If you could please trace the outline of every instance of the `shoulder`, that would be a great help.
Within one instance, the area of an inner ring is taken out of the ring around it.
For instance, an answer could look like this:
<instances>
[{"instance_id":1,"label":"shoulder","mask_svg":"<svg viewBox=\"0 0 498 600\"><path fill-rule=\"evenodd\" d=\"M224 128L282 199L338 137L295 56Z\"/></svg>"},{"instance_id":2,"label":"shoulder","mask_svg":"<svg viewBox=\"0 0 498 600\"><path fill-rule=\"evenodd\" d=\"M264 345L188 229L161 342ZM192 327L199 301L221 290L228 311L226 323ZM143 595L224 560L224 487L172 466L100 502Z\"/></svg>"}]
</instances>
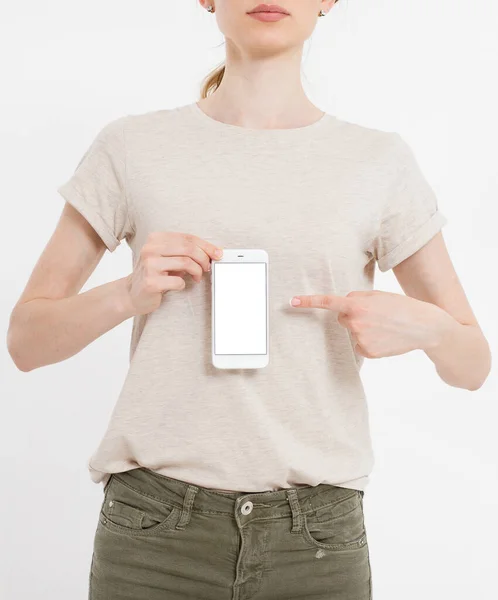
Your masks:
<instances>
[{"instance_id":1,"label":"shoulder","mask_svg":"<svg viewBox=\"0 0 498 600\"><path fill-rule=\"evenodd\" d=\"M126 113L107 121L101 128L98 138L103 141L119 144L128 152L143 152L151 148L162 148L176 146L197 136L189 135L191 127L188 118L188 105L169 108L146 111L138 113Z\"/></svg>"},{"instance_id":2,"label":"shoulder","mask_svg":"<svg viewBox=\"0 0 498 600\"><path fill-rule=\"evenodd\" d=\"M388 166L396 162L399 153L406 150L406 144L398 132L361 124L331 115L330 135L336 142L335 146L340 154L345 158L358 161L377 162Z\"/></svg>"},{"instance_id":3,"label":"shoulder","mask_svg":"<svg viewBox=\"0 0 498 600\"><path fill-rule=\"evenodd\" d=\"M123 128L127 134L140 134L145 135L151 133L162 133L165 129L170 130L177 128L181 128L188 110L188 106L178 106L176 107L152 110L138 113L128 113L113 120L108 124L112 127Z\"/></svg>"}]
</instances>

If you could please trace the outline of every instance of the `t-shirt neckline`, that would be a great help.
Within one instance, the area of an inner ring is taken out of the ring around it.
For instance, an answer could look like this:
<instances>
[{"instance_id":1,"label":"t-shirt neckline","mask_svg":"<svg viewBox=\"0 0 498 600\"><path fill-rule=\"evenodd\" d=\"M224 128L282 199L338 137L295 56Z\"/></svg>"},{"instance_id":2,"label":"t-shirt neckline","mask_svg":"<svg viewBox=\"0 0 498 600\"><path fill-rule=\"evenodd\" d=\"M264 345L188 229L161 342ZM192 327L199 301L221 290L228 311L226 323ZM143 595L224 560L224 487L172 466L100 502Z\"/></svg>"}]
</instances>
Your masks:
<instances>
[{"instance_id":1,"label":"t-shirt neckline","mask_svg":"<svg viewBox=\"0 0 498 600\"><path fill-rule=\"evenodd\" d=\"M258 129L235 125L223 122L213 118L203 111L195 101L186 106L204 125L214 130L218 130L219 132L232 133L237 135L273 138L286 138L290 137L295 138L304 138L309 135L313 134L334 120L334 116L324 111L324 113L319 119L308 125L294 128Z\"/></svg>"}]
</instances>

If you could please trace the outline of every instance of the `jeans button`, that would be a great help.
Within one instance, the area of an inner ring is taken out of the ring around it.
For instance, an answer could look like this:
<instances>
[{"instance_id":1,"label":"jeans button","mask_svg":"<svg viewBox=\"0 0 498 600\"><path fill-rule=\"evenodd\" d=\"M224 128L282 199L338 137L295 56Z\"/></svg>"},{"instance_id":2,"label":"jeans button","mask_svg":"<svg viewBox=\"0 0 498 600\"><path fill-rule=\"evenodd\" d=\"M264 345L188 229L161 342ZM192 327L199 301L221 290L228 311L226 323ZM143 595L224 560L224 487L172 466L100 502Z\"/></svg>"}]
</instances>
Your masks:
<instances>
[{"instance_id":1,"label":"jeans button","mask_svg":"<svg viewBox=\"0 0 498 600\"><path fill-rule=\"evenodd\" d=\"M242 505L241 510L242 514L246 515L251 513L251 512L253 508L253 504L251 501L247 501Z\"/></svg>"}]
</instances>

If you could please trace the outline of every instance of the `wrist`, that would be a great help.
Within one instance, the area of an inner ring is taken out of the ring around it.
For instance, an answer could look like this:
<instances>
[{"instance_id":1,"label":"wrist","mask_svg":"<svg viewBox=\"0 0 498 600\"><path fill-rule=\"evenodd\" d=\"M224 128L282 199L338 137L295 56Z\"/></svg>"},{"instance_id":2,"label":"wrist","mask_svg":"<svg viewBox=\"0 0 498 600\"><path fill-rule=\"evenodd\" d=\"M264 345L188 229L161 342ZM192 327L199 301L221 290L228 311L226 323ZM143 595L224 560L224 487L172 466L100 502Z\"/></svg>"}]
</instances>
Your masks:
<instances>
[{"instance_id":1,"label":"wrist","mask_svg":"<svg viewBox=\"0 0 498 600\"><path fill-rule=\"evenodd\" d=\"M136 315L136 312L129 293L130 277L128 276L117 280L115 282L113 298L114 306L116 311L123 321Z\"/></svg>"},{"instance_id":2,"label":"wrist","mask_svg":"<svg viewBox=\"0 0 498 600\"><path fill-rule=\"evenodd\" d=\"M436 358L446 351L458 328L462 325L445 311L436 305L432 305L435 309L432 320L430 324L430 334L424 347L422 348L431 359Z\"/></svg>"}]
</instances>

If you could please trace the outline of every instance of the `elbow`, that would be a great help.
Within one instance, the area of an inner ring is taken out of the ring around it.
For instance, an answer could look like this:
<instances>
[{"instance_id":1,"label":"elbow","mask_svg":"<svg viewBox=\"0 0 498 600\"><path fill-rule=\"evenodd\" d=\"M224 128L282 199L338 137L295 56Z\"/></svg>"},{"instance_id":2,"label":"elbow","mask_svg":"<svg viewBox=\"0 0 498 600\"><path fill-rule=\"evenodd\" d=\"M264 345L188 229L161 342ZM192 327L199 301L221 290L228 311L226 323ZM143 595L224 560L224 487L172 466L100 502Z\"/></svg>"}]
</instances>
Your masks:
<instances>
[{"instance_id":1,"label":"elbow","mask_svg":"<svg viewBox=\"0 0 498 600\"><path fill-rule=\"evenodd\" d=\"M19 351L16 347L9 343L8 350L10 355L17 369L23 372L28 372L34 369L34 366L30 365L26 360L21 351Z\"/></svg>"},{"instance_id":2,"label":"elbow","mask_svg":"<svg viewBox=\"0 0 498 600\"><path fill-rule=\"evenodd\" d=\"M472 384L466 386L466 389L470 391L476 391L482 388L488 377L489 373L489 371L486 375L479 380L475 382L472 382Z\"/></svg>"},{"instance_id":3,"label":"elbow","mask_svg":"<svg viewBox=\"0 0 498 600\"><path fill-rule=\"evenodd\" d=\"M32 371L34 367L31 366L24 362L21 356L18 354L9 350L10 355L17 369L23 372L27 372Z\"/></svg>"},{"instance_id":4,"label":"elbow","mask_svg":"<svg viewBox=\"0 0 498 600\"><path fill-rule=\"evenodd\" d=\"M30 364L27 356L23 349L24 345L21 340L21 336L16 331L16 327L11 323L7 333L7 349L16 367L23 372L28 372L34 369L34 365Z\"/></svg>"},{"instance_id":5,"label":"elbow","mask_svg":"<svg viewBox=\"0 0 498 600\"><path fill-rule=\"evenodd\" d=\"M469 391L476 391L478 390L483 386L485 379L476 383L470 384L472 385L467 385L466 388Z\"/></svg>"},{"instance_id":6,"label":"elbow","mask_svg":"<svg viewBox=\"0 0 498 600\"><path fill-rule=\"evenodd\" d=\"M482 388L488 377L491 371L492 363L492 356L490 350L489 345L486 341L486 359L483 365L483 373L479 379L466 387L470 391L476 391Z\"/></svg>"}]
</instances>

